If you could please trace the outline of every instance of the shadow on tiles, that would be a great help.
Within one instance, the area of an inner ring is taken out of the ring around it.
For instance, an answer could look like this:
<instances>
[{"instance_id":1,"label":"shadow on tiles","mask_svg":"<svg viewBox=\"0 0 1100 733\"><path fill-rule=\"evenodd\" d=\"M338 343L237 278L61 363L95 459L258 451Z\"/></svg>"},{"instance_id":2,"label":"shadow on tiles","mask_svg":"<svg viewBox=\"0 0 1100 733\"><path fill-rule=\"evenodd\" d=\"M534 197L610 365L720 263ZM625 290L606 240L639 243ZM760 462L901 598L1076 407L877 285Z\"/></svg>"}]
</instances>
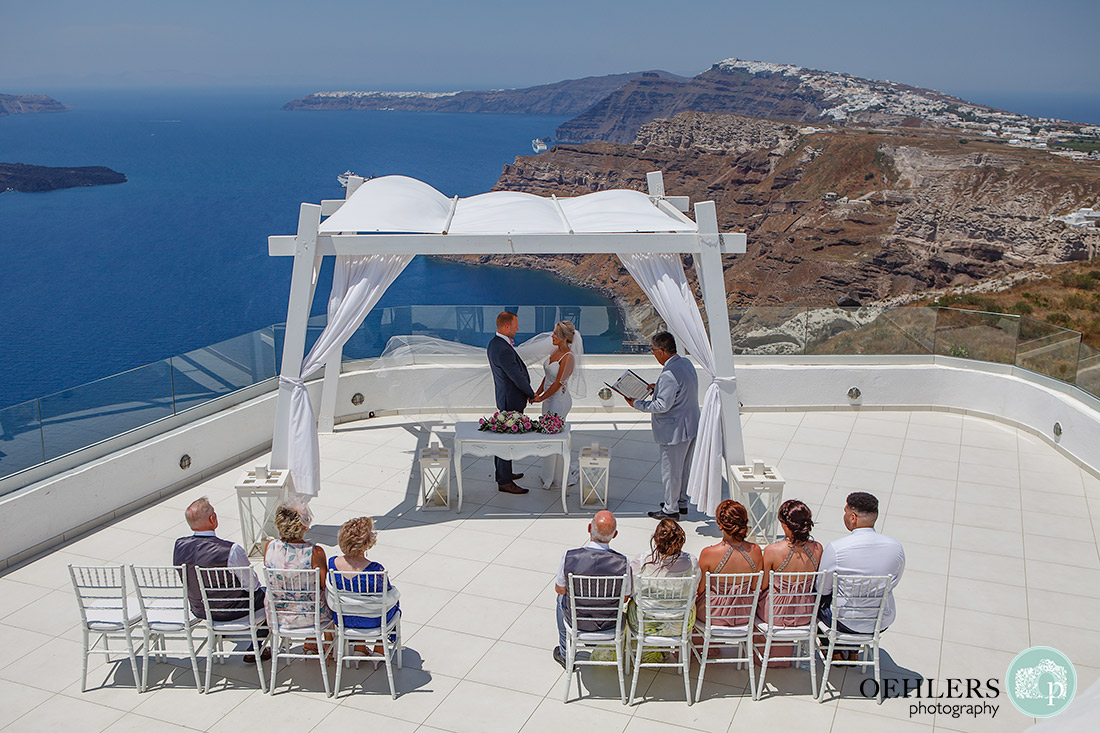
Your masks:
<instances>
[{"instance_id":1,"label":"shadow on tiles","mask_svg":"<svg viewBox=\"0 0 1100 733\"><path fill-rule=\"evenodd\" d=\"M87 680L87 692L111 688L137 688L132 668L124 650L120 659L112 659L107 663L92 669L94 658L89 661L89 668ZM140 654L136 657L139 669L142 663Z\"/></svg>"},{"instance_id":2,"label":"shadow on tiles","mask_svg":"<svg viewBox=\"0 0 1100 733\"><path fill-rule=\"evenodd\" d=\"M722 538L722 532L713 519L708 518L706 522L698 524L695 528L696 535L717 538Z\"/></svg>"},{"instance_id":3,"label":"shadow on tiles","mask_svg":"<svg viewBox=\"0 0 1100 733\"><path fill-rule=\"evenodd\" d=\"M571 685L569 699L565 702L573 702L584 699L597 700L606 700L616 702L621 700L619 683L617 673L614 667L582 667L575 669L573 680L576 684ZM637 689L640 698L656 676L656 671L644 669L640 673ZM629 696L631 677L628 672L625 676L625 689ZM563 694L564 688L559 687L547 697L552 698ZM563 675L558 684L563 686L565 682Z\"/></svg>"},{"instance_id":4,"label":"shadow on tiles","mask_svg":"<svg viewBox=\"0 0 1100 733\"><path fill-rule=\"evenodd\" d=\"M167 688L195 688L195 683L190 664L190 660L185 657L181 660L175 659L165 663L151 661L146 682L146 691L151 692ZM200 676L204 671L205 660L200 657L199 662Z\"/></svg>"},{"instance_id":5,"label":"shadow on tiles","mask_svg":"<svg viewBox=\"0 0 1100 733\"><path fill-rule=\"evenodd\" d=\"M358 694L390 696L390 689L385 665L381 663L375 668L373 662L361 661L357 670L353 664L343 672L340 691L337 697L341 699ZM403 666L399 670L394 664L393 673L395 690L398 698L411 694L433 693L437 691L432 686L432 672L423 669L423 660L417 651L408 647L403 647ZM330 682L335 680L335 667L330 665Z\"/></svg>"},{"instance_id":6,"label":"shadow on tiles","mask_svg":"<svg viewBox=\"0 0 1100 733\"><path fill-rule=\"evenodd\" d=\"M866 699L873 703L877 703L877 689L873 682L873 668L835 667L830 674L829 688L824 695L826 701L832 701L839 698L850 699ZM880 653L880 669L884 687L883 698L906 697L905 690L909 691L911 697L915 690L925 683L926 676L919 672L898 665L884 648ZM844 669L844 674L839 685L834 684L834 674Z\"/></svg>"}]
</instances>

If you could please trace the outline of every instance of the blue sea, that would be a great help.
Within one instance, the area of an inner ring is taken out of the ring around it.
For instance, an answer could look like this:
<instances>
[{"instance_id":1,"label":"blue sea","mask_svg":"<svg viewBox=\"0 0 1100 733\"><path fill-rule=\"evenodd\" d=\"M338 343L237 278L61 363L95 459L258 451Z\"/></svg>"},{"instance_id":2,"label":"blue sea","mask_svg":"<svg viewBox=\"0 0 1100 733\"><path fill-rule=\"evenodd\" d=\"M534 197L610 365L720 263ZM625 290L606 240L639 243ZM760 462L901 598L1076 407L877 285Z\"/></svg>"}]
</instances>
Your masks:
<instances>
[{"instance_id":1,"label":"blue sea","mask_svg":"<svg viewBox=\"0 0 1100 733\"><path fill-rule=\"evenodd\" d=\"M126 174L128 183L33 194L7 192L0 199L0 408L41 396L285 321L292 259L267 256L267 236L295 233L299 204L344 196L336 176L349 168L362 175L404 174L427 181L445 194L467 196L488 190L516 155L531 154L530 139L550 135L565 118L509 115L424 114L397 112L283 112L281 105L310 91L299 89L169 91L42 90L73 108L62 114L0 117L0 161L53 166L103 165ZM488 305L609 304L607 298L540 272L471 266L416 257L378 306L402 304ZM319 281L313 312L323 313L331 279L331 261Z\"/></svg>"},{"instance_id":2,"label":"blue sea","mask_svg":"<svg viewBox=\"0 0 1100 733\"><path fill-rule=\"evenodd\" d=\"M34 194L0 193L0 408L179 354L286 320L291 259L268 257L266 237L295 232L299 204L344 195L335 177L349 168L362 175L406 174L427 181L447 195L470 195L488 190L516 155L530 154L530 139L550 135L564 117L366 112L283 112L282 103L311 91L302 89L226 90L43 90L72 108L63 114L0 117L0 161L55 166L104 165L126 174L128 183ZM604 305L609 302L597 293L569 285L543 272L470 266L417 257L379 304L500 305ZM955 91L965 99L1029 114L1100 124L1100 96ZM319 282L313 313L323 313L331 276L330 262Z\"/></svg>"}]
</instances>

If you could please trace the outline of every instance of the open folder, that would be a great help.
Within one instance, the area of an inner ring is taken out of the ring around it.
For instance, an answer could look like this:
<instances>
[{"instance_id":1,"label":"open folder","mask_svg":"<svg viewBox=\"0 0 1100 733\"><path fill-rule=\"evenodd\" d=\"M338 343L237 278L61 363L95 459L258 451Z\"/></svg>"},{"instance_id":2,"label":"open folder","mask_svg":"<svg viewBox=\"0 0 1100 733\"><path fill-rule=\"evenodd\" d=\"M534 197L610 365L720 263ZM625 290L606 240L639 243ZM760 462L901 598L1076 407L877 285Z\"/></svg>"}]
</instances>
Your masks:
<instances>
[{"instance_id":1,"label":"open folder","mask_svg":"<svg viewBox=\"0 0 1100 733\"><path fill-rule=\"evenodd\" d=\"M628 369L618 378L614 384L607 384L605 381L605 385L627 398L636 400L646 398L650 393L649 384L642 378L633 371Z\"/></svg>"}]
</instances>

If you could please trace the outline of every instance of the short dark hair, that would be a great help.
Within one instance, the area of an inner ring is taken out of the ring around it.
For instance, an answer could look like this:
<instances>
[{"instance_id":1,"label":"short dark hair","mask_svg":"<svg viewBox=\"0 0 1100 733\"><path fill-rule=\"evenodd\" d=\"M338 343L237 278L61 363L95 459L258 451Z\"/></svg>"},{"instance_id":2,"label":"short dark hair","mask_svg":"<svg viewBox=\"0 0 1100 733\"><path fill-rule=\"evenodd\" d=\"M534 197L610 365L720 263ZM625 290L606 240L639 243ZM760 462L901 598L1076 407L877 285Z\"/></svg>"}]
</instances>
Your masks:
<instances>
[{"instance_id":1,"label":"short dark hair","mask_svg":"<svg viewBox=\"0 0 1100 733\"><path fill-rule=\"evenodd\" d=\"M514 322L512 321L517 318L517 314L507 311L503 311L496 317L496 326L498 330L502 327Z\"/></svg>"},{"instance_id":2,"label":"short dark hair","mask_svg":"<svg viewBox=\"0 0 1100 733\"><path fill-rule=\"evenodd\" d=\"M848 495L846 501L846 506L861 515L877 515L879 502L875 496L866 492L853 492Z\"/></svg>"},{"instance_id":3,"label":"short dark hair","mask_svg":"<svg viewBox=\"0 0 1100 733\"><path fill-rule=\"evenodd\" d=\"M660 349L668 353L673 354L677 353L676 341L673 335L666 331L662 331L655 334L651 339L651 346L656 349Z\"/></svg>"}]
</instances>

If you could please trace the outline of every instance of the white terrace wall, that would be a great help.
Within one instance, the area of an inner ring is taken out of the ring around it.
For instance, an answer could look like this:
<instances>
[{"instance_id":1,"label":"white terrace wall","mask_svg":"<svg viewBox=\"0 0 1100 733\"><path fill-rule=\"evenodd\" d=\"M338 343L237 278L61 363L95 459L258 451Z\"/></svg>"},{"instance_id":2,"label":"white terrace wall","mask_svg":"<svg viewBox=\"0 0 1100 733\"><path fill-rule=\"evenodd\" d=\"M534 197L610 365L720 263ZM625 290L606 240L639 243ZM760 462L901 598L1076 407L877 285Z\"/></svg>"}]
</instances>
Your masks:
<instances>
[{"instance_id":1,"label":"white terrace wall","mask_svg":"<svg viewBox=\"0 0 1100 733\"><path fill-rule=\"evenodd\" d=\"M1065 454L1091 470L1100 469L1100 402L1066 385L1013 367L939 357L881 359L860 363L856 357L817 358L813 361L791 357L747 357L739 360L738 383L745 410L790 409L872 410L888 408L957 410L1022 426L1056 444ZM0 533L0 571L170 494L194 485L269 448L277 395L272 391L41 481L0 499L6 532ZM373 413L431 411L440 407L418 401L429 385L461 376L463 368L445 364L420 365L378 372L350 363L338 384L337 421L348 421ZM576 402L574 409L629 411L620 398L601 400L597 389L629 367L655 377L659 369L650 356L596 356L589 358L589 396ZM320 381L310 384L311 398L319 404ZM184 471L178 462L185 453L191 457L191 466ZM860 399L850 401L847 391L854 386L860 390ZM351 403L356 392L365 396L361 406ZM1056 421L1063 430L1059 438L1052 433ZM472 411L481 414L492 408L490 403Z\"/></svg>"}]
</instances>

